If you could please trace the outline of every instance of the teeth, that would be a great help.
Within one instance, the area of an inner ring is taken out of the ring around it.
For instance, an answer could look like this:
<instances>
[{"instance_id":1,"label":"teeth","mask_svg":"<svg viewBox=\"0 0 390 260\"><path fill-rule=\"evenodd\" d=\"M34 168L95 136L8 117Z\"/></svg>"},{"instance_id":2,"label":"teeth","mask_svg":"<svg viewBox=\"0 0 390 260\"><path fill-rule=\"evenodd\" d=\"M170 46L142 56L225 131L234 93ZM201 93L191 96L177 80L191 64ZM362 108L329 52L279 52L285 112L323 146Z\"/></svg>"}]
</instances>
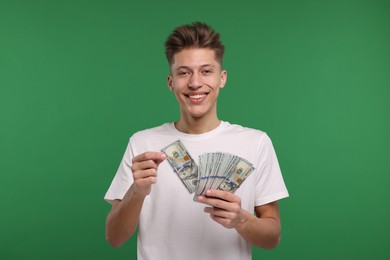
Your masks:
<instances>
[{"instance_id":1,"label":"teeth","mask_svg":"<svg viewBox=\"0 0 390 260\"><path fill-rule=\"evenodd\" d=\"M198 95L190 95L189 97L193 99L199 99L203 97L204 96L206 96L204 94L200 94Z\"/></svg>"}]
</instances>

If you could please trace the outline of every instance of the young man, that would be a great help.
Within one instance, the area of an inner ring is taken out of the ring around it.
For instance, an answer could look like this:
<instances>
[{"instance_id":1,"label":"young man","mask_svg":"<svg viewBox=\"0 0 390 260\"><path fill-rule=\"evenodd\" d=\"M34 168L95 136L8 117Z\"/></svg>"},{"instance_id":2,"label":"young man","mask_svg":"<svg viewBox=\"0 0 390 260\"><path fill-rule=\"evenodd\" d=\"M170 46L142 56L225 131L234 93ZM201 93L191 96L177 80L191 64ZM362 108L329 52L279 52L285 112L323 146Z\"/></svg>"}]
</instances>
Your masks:
<instances>
[{"instance_id":1,"label":"young man","mask_svg":"<svg viewBox=\"0 0 390 260\"><path fill-rule=\"evenodd\" d=\"M177 27L168 38L165 44L167 57L171 72L167 79L169 89L175 95L180 107L180 119L173 123L167 123L160 126L135 133L131 138L119 168L105 197L112 205L112 209L108 215L106 227L106 238L112 246L118 247L134 234L138 226L138 259L195 259L235 259L251 259L251 245L271 250L278 244L281 230L279 210L277 201L288 196L271 141L265 132L228 123L219 119L217 113L217 101L219 92L225 85L228 73L222 69L222 62L224 47L220 41L219 34L206 24L198 23ZM236 155L253 164L254 170L234 193L222 190L211 189L194 200L194 195L188 191L179 176L175 173L161 149L179 139L197 164L200 154L219 152Z\"/></svg>"}]
</instances>

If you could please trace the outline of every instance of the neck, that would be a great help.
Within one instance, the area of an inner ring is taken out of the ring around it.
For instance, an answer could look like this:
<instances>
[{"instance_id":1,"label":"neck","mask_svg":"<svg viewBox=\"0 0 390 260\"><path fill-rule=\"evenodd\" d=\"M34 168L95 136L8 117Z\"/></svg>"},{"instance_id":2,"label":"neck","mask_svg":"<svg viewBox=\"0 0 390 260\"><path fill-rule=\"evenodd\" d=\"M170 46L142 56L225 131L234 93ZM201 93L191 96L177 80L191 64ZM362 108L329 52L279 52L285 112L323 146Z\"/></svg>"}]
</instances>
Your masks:
<instances>
[{"instance_id":1,"label":"neck","mask_svg":"<svg viewBox=\"0 0 390 260\"><path fill-rule=\"evenodd\" d=\"M218 127L221 121L218 118L216 114L215 115L208 117L203 117L199 118L193 117L185 117L181 116L180 120L174 123L177 130L184 133L191 134L200 134L208 132Z\"/></svg>"}]
</instances>

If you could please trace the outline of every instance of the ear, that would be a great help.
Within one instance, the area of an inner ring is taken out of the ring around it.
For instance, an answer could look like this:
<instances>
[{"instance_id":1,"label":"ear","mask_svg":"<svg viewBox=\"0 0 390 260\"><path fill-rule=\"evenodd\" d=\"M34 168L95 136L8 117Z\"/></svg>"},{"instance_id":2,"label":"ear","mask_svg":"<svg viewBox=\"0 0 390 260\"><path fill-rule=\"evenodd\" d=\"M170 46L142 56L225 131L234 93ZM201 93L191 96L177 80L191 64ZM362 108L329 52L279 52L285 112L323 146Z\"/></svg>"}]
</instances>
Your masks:
<instances>
[{"instance_id":1,"label":"ear","mask_svg":"<svg viewBox=\"0 0 390 260\"><path fill-rule=\"evenodd\" d=\"M172 93L173 91L173 80L171 75L168 75L167 79L167 83L168 87Z\"/></svg>"},{"instance_id":2,"label":"ear","mask_svg":"<svg viewBox=\"0 0 390 260\"><path fill-rule=\"evenodd\" d=\"M227 72L226 70L222 70L221 73L221 77L220 81L221 80L220 84L220 88L224 88L225 85L227 80Z\"/></svg>"}]
</instances>

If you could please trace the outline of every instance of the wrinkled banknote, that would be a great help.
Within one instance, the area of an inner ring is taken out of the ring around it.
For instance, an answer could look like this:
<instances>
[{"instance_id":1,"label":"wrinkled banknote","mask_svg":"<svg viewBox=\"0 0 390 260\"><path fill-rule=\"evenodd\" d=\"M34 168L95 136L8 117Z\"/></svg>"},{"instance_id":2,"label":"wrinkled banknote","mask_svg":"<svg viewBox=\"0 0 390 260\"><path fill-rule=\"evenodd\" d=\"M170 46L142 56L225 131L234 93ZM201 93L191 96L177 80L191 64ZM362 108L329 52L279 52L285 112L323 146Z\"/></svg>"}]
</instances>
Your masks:
<instances>
[{"instance_id":1,"label":"wrinkled banknote","mask_svg":"<svg viewBox=\"0 0 390 260\"><path fill-rule=\"evenodd\" d=\"M181 180L189 192L192 193L194 192L197 186L198 182L198 167L195 162L186 149L181 141L177 140L171 144L161 150L167 157L167 159L174 171Z\"/></svg>"}]
</instances>

